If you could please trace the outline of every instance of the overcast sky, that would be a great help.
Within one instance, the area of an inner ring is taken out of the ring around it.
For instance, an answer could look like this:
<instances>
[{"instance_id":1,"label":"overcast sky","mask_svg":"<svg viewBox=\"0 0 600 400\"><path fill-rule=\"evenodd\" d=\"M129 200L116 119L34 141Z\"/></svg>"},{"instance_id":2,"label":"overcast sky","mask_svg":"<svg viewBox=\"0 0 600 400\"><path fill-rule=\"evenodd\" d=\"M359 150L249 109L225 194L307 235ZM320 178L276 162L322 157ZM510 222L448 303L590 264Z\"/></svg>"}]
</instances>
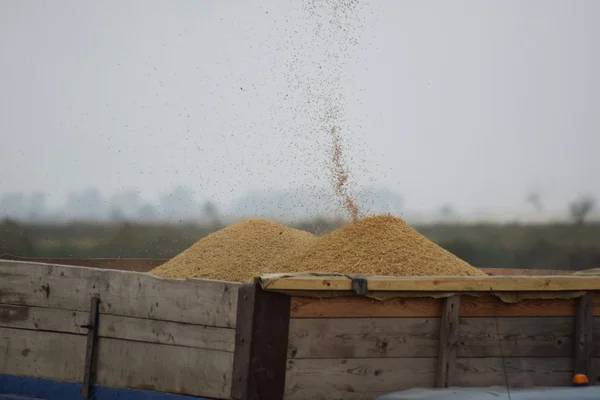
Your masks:
<instances>
[{"instance_id":1,"label":"overcast sky","mask_svg":"<svg viewBox=\"0 0 600 400\"><path fill-rule=\"evenodd\" d=\"M191 186L199 199L211 198L226 206L252 189L328 187L325 168L329 137L313 116L323 100L312 98L324 86L341 96L345 111L340 119L351 183L357 187L377 185L402 194L409 209L429 210L450 202L463 212L476 210L515 211L529 208L524 199L529 191L538 191L548 209L563 209L575 196L588 193L600 198L600 51L600 0L435 1L378 0L359 4L340 31L328 26L327 8L349 0L177 1L4 1L0 2L0 192L43 190L56 203L62 203L68 192L96 186L108 195L122 188L137 187L150 201L177 184ZM353 41L353 47L337 46L343 41ZM322 17L310 13L319 7Z\"/></svg>"}]
</instances>

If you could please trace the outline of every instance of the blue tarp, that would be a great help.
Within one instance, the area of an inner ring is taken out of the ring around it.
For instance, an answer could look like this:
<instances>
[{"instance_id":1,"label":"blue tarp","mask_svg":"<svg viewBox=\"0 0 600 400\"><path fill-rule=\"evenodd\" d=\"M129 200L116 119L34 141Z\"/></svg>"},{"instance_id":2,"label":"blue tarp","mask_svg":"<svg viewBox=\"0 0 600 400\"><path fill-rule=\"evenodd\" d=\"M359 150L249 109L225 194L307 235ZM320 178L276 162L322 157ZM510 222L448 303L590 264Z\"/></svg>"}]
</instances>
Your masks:
<instances>
[{"instance_id":1,"label":"blue tarp","mask_svg":"<svg viewBox=\"0 0 600 400\"><path fill-rule=\"evenodd\" d=\"M82 400L81 392L82 384L75 382L59 382L45 379L24 377L0 374L0 400L27 399L60 400ZM98 386L93 386L91 392L91 396L90 400L212 400L205 398L141 390Z\"/></svg>"}]
</instances>

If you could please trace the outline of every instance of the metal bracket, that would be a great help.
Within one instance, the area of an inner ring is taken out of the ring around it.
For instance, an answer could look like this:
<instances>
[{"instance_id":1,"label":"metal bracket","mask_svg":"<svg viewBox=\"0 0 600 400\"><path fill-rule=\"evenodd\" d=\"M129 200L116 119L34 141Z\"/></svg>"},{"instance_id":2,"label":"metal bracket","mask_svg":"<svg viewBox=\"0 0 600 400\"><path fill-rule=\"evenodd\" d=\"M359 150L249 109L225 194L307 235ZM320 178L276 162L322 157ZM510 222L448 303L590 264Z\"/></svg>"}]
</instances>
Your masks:
<instances>
[{"instance_id":1,"label":"metal bracket","mask_svg":"<svg viewBox=\"0 0 600 400\"><path fill-rule=\"evenodd\" d=\"M83 325L80 327L89 329L88 330L85 361L84 378L83 385L81 393L84 398L88 399L90 395L90 392L92 377L94 350L97 328L99 304L100 300L98 296L91 297L89 317L87 325Z\"/></svg>"},{"instance_id":2,"label":"metal bracket","mask_svg":"<svg viewBox=\"0 0 600 400\"><path fill-rule=\"evenodd\" d=\"M366 278L364 277L351 277L352 283L352 289L360 296L366 296L367 292L368 292L368 282Z\"/></svg>"}]
</instances>

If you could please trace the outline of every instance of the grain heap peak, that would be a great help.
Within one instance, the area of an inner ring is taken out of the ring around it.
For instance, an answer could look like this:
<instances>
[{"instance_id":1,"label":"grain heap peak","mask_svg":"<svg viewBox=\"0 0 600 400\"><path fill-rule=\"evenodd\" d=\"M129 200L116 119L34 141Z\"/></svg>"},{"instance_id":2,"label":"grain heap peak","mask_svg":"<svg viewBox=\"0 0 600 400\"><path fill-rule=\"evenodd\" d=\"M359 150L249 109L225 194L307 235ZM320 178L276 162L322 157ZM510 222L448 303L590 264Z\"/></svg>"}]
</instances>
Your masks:
<instances>
[{"instance_id":1,"label":"grain heap peak","mask_svg":"<svg viewBox=\"0 0 600 400\"><path fill-rule=\"evenodd\" d=\"M398 276L481 276L485 274L432 242L412 228L401 219L390 215L382 215L358 220L319 238L307 232L289 228L281 224L262 219L250 219L230 226L207 236L168 262L151 271L155 275L171 278L197 277L230 281L251 282L255 276L265 273L287 273L308 272Z\"/></svg>"}]
</instances>

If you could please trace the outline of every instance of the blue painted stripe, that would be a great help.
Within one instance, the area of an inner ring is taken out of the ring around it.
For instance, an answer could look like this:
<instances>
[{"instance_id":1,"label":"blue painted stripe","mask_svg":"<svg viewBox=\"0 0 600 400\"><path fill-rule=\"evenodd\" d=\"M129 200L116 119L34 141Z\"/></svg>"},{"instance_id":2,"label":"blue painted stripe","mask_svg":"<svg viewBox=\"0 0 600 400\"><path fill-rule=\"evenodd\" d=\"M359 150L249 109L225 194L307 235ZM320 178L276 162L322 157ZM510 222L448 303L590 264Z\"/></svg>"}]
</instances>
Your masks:
<instances>
[{"instance_id":1,"label":"blue painted stripe","mask_svg":"<svg viewBox=\"0 0 600 400\"><path fill-rule=\"evenodd\" d=\"M56 400L82 400L81 392L82 384L73 382L60 382L46 379L14 376L0 374L0 400L14 400L33 399ZM91 400L212 400L204 397L197 397L133 389L115 388L100 386L93 386L91 393Z\"/></svg>"}]
</instances>

